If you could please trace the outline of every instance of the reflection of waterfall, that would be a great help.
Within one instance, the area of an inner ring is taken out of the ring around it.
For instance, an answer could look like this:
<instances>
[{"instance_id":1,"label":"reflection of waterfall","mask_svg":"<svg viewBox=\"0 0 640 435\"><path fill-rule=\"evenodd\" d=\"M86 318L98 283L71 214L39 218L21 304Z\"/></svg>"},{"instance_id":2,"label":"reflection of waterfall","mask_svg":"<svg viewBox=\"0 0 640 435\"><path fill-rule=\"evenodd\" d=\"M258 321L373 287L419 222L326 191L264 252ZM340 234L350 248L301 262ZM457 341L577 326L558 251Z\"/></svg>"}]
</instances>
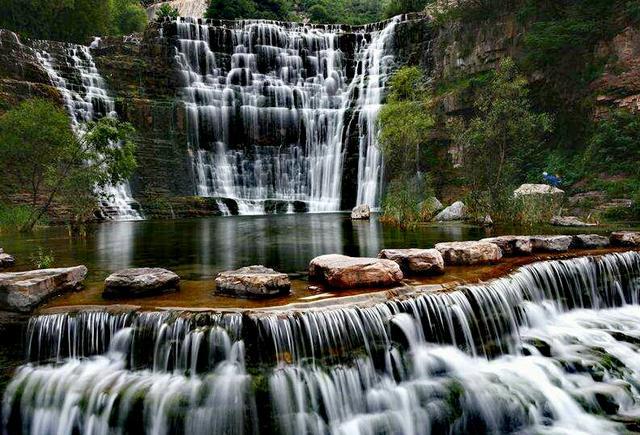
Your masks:
<instances>
[{"instance_id":1,"label":"reflection of waterfall","mask_svg":"<svg viewBox=\"0 0 640 435\"><path fill-rule=\"evenodd\" d=\"M344 153L344 119L348 108L361 112L361 174L359 181L365 194L361 197L375 207L381 170L380 154L377 150L375 122L389 62L384 50L397 20L393 20L384 29L371 32L366 27L348 36L340 26L308 26L261 21L239 21L222 26L211 26L192 19L177 20L177 61L181 65L185 86L183 93L188 115L190 151L194 169L197 195L236 199L241 214L264 213L267 200L286 202L303 202L309 211L335 211L340 207ZM358 73L354 80L349 77L345 47L358 59Z\"/></svg>"},{"instance_id":2,"label":"reflection of waterfall","mask_svg":"<svg viewBox=\"0 0 640 435\"><path fill-rule=\"evenodd\" d=\"M96 230L96 249L98 260L102 269L108 271L113 271L125 268L130 267L134 264L134 250L137 234L140 228L135 222L119 222L116 223L101 225Z\"/></svg>"},{"instance_id":3,"label":"reflection of waterfall","mask_svg":"<svg viewBox=\"0 0 640 435\"><path fill-rule=\"evenodd\" d=\"M48 74L52 83L62 95L66 109L71 117L72 127L76 135L82 136L85 132L85 123L104 116L116 117L114 101L107 93L104 81L98 72L88 47L72 44L59 44L54 46L44 41L38 41L40 46L37 52L38 59ZM106 214L116 220L137 220L142 219L139 209L139 204L132 199L128 182L115 186L108 186L105 190L105 197L102 201L102 207Z\"/></svg>"},{"instance_id":4,"label":"reflection of waterfall","mask_svg":"<svg viewBox=\"0 0 640 435\"><path fill-rule=\"evenodd\" d=\"M622 421L635 422L640 399L640 366L637 355L640 350L640 254L631 252L601 257L545 262L523 267L509 277L483 285L468 286L444 293L429 292L362 307L329 307L301 312L255 313L174 313L170 312L49 314L32 317L28 327L28 353L31 364L20 367L8 387L2 403L5 433L150 433L255 433L259 430L277 433L383 433L406 434L469 433L569 433L602 434L623 431Z\"/></svg>"}]
</instances>

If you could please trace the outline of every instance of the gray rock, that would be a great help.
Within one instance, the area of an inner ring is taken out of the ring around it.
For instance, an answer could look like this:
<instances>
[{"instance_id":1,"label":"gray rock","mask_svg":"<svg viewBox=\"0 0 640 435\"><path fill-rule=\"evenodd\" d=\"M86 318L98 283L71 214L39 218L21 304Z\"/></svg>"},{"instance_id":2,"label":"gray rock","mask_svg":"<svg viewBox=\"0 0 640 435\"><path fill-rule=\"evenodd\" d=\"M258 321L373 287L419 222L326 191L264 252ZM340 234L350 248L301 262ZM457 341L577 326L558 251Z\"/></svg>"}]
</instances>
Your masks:
<instances>
[{"instance_id":1,"label":"gray rock","mask_svg":"<svg viewBox=\"0 0 640 435\"><path fill-rule=\"evenodd\" d=\"M0 248L0 268L2 268L12 266L16 263L14 257L8 254L4 253L4 249Z\"/></svg>"},{"instance_id":2,"label":"gray rock","mask_svg":"<svg viewBox=\"0 0 640 435\"><path fill-rule=\"evenodd\" d=\"M246 297L261 298L289 294L291 285L289 277L284 273L280 273L272 269L259 265L254 265L235 270L222 272L217 275L215 279L216 287L216 292L239 297Z\"/></svg>"},{"instance_id":3,"label":"gray rock","mask_svg":"<svg viewBox=\"0 0 640 435\"><path fill-rule=\"evenodd\" d=\"M531 236L531 240L532 246L534 251L557 252L564 252L568 251L572 241L572 237L564 235L538 235L536 236Z\"/></svg>"},{"instance_id":4,"label":"gray rock","mask_svg":"<svg viewBox=\"0 0 640 435\"><path fill-rule=\"evenodd\" d=\"M397 262L403 271L412 273L425 274L440 274L444 272L444 261L439 251L435 249L385 249L380 252L378 258L388 259Z\"/></svg>"},{"instance_id":5,"label":"gray rock","mask_svg":"<svg viewBox=\"0 0 640 435\"><path fill-rule=\"evenodd\" d=\"M487 242L477 241L466 241L462 242L456 242L438 243L434 247L442 254L445 264L456 265L466 265L489 264L498 262L502 257L502 251L496 244Z\"/></svg>"},{"instance_id":6,"label":"gray rock","mask_svg":"<svg viewBox=\"0 0 640 435\"><path fill-rule=\"evenodd\" d=\"M581 234L572 236L571 248L580 248L585 249L606 247L610 245L610 242L608 237L603 236L595 234Z\"/></svg>"},{"instance_id":7,"label":"gray rock","mask_svg":"<svg viewBox=\"0 0 640 435\"><path fill-rule=\"evenodd\" d=\"M519 197L532 195L541 196L548 196L561 197L564 195L564 191L558 188L549 185L543 184L523 184L514 191L514 196Z\"/></svg>"},{"instance_id":8,"label":"gray rock","mask_svg":"<svg viewBox=\"0 0 640 435\"><path fill-rule=\"evenodd\" d=\"M424 201L420 202L418 207L420 211L421 215L424 219L429 219L433 217L433 216L444 208L443 204L435 197L433 196L425 199Z\"/></svg>"},{"instance_id":9,"label":"gray rock","mask_svg":"<svg viewBox=\"0 0 640 435\"><path fill-rule=\"evenodd\" d=\"M341 288L370 287L382 287L395 285L401 282L403 275L399 265L394 261L387 259L352 257L336 254L330 254L317 257L310 262L309 269L310 278L324 282L332 287Z\"/></svg>"},{"instance_id":10,"label":"gray rock","mask_svg":"<svg viewBox=\"0 0 640 435\"><path fill-rule=\"evenodd\" d=\"M434 220L439 222L450 221L455 221L464 220L466 215L466 207L463 202L457 201L447 207L435 216Z\"/></svg>"},{"instance_id":11,"label":"gray rock","mask_svg":"<svg viewBox=\"0 0 640 435\"><path fill-rule=\"evenodd\" d=\"M532 252L532 244L529 236L524 236L506 235L495 237L482 239L479 241L484 242L493 243L499 246L504 256L515 256L530 255Z\"/></svg>"},{"instance_id":12,"label":"gray rock","mask_svg":"<svg viewBox=\"0 0 640 435\"><path fill-rule=\"evenodd\" d=\"M550 223L555 226L578 227L596 226L596 223L588 223L581 221L578 217L574 216L553 216Z\"/></svg>"},{"instance_id":13,"label":"gray rock","mask_svg":"<svg viewBox=\"0 0 640 435\"><path fill-rule=\"evenodd\" d=\"M0 273L0 309L15 312L30 312L50 297L65 292L79 289L87 273L87 269L84 265L66 268L44 269L21 272Z\"/></svg>"},{"instance_id":14,"label":"gray rock","mask_svg":"<svg viewBox=\"0 0 640 435\"><path fill-rule=\"evenodd\" d=\"M118 271L110 275L105 281L105 287L103 291L103 298L135 297L154 295L178 290L180 278L177 274L166 269L160 268L131 268Z\"/></svg>"},{"instance_id":15,"label":"gray rock","mask_svg":"<svg viewBox=\"0 0 640 435\"><path fill-rule=\"evenodd\" d=\"M640 232L626 231L612 232L610 236L610 241L612 245L617 246L633 247L640 246Z\"/></svg>"},{"instance_id":16,"label":"gray rock","mask_svg":"<svg viewBox=\"0 0 640 435\"><path fill-rule=\"evenodd\" d=\"M367 204L363 204L357 206L352 209L351 215L351 219L356 220L365 220L370 219L370 214L371 214L369 206Z\"/></svg>"}]
</instances>

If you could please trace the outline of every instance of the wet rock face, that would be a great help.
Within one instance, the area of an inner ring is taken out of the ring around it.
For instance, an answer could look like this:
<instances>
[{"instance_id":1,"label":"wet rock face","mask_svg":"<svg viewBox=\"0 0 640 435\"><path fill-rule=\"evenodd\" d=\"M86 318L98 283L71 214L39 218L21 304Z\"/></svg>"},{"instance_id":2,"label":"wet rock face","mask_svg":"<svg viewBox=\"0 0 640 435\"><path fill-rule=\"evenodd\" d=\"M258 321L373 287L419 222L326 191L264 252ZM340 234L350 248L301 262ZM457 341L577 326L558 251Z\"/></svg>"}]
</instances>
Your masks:
<instances>
[{"instance_id":1,"label":"wet rock face","mask_svg":"<svg viewBox=\"0 0 640 435\"><path fill-rule=\"evenodd\" d=\"M242 297L262 298L287 294L290 293L290 289L291 285L289 277L285 273L281 273L261 265L255 265L241 268L236 270L222 272L217 275L215 279L216 287L217 292L233 296Z\"/></svg>"},{"instance_id":2,"label":"wet rock face","mask_svg":"<svg viewBox=\"0 0 640 435\"><path fill-rule=\"evenodd\" d=\"M83 266L75 266L77 267L45 269L21 272L5 273L0 273L0 310L19 312L30 312L50 297L68 291L78 290L87 273L87 268Z\"/></svg>"},{"instance_id":3,"label":"wet rock face","mask_svg":"<svg viewBox=\"0 0 640 435\"><path fill-rule=\"evenodd\" d=\"M507 235L503 236L481 239L481 242L493 243L499 246L504 256L511 256L530 255L532 252L532 244L530 238L527 236L515 236Z\"/></svg>"},{"instance_id":4,"label":"wet rock face","mask_svg":"<svg viewBox=\"0 0 640 435\"><path fill-rule=\"evenodd\" d=\"M354 207L351 213L351 219L356 220L366 220L370 218L370 209L368 205L367 204L364 204Z\"/></svg>"},{"instance_id":5,"label":"wet rock face","mask_svg":"<svg viewBox=\"0 0 640 435\"><path fill-rule=\"evenodd\" d=\"M571 247L581 249L608 247L610 243L609 238L600 235L594 234L581 234L579 235L573 235L572 240Z\"/></svg>"},{"instance_id":6,"label":"wet rock face","mask_svg":"<svg viewBox=\"0 0 640 435\"><path fill-rule=\"evenodd\" d=\"M531 240L532 246L534 251L557 252L564 252L568 251L572 241L572 236L559 235L557 236L531 236Z\"/></svg>"},{"instance_id":7,"label":"wet rock face","mask_svg":"<svg viewBox=\"0 0 640 435\"><path fill-rule=\"evenodd\" d=\"M404 272L419 274L440 274L444 272L444 261L439 251L435 249L385 249L380 252L378 257L384 259L388 259L396 262Z\"/></svg>"},{"instance_id":8,"label":"wet rock face","mask_svg":"<svg viewBox=\"0 0 640 435\"><path fill-rule=\"evenodd\" d=\"M610 238L611 245L620 246L635 247L640 246L640 232L623 231L619 232L615 232L611 233Z\"/></svg>"},{"instance_id":9,"label":"wet rock face","mask_svg":"<svg viewBox=\"0 0 640 435\"><path fill-rule=\"evenodd\" d=\"M384 287L399 284L403 278L403 274L397 262L386 259L352 257L336 254L318 256L310 262L309 269L310 278L321 281L332 287L340 288L371 287Z\"/></svg>"},{"instance_id":10,"label":"wet rock face","mask_svg":"<svg viewBox=\"0 0 640 435\"><path fill-rule=\"evenodd\" d=\"M166 269L158 268L132 268L119 271L109 276L105 281L105 288L103 292L103 297L108 298L128 297L149 296L178 290L180 279L178 275Z\"/></svg>"},{"instance_id":11,"label":"wet rock face","mask_svg":"<svg viewBox=\"0 0 640 435\"><path fill-rule=\"evenodd\" d=\"M452 204L437 214L434 220L439 222L450 221L455 221L464 220L466 213L466 207L462 201L457 201Z\"/></svg>"},{"instance_id":12,"label":"wet rock face","mask_svg":"<svg viewBox=\"0 0 640 435\"><path fill-rule=\"evenodd\" d=\"M8 254L4 253L3 249L1 247L0 250L0 268L7 267L11 266L15 264L15 260L14 257Z\"/></svg>"},{"instance_id":13,"label":"wet rock face","mask_svg":"<svg viewBox=\"0 0 640 435\"><path fill-rule=\"evenodd\" d=\"M434 247L442 254L445 264L458 265L492 264L498 261L502 258L502 252L497 244L479 241L466 241L464 242L456 242L438 243Z\"/></svg>"}]
</instances>

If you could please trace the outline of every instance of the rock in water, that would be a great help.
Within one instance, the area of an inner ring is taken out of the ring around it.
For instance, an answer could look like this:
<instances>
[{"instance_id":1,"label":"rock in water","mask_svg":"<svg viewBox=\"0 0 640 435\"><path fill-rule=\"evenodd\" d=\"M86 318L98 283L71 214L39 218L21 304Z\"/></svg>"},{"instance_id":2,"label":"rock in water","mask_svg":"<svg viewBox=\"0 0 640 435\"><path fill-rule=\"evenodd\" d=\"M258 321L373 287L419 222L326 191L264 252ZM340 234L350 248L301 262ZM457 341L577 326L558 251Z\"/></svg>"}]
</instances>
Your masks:
<instances>
[{"instance_id":1,"label":"rock in water","mask_svg":"<svg viewBox=\"0 0 640 435\"><path fill-rule=\"evenodd\" d=\"M65 292L79 289L87 273L87 268L83 266L74 266L76 267L34 270L22 272L0 273L0 309L9 311L24 312L30 312L50 297Z\"/></svg>"},{"instance_id":2,"label":"rock in water","mask_svg":"<svg viewBox=\"0 0 640 435\"><path fill-rule=\"evenodd\" d=\"M572 236L571 248L598 248L605 247L609 246L610 242L608 237L603 236L595 234L581 234Z\"/></svg>"},{"instance_id":3,"label":"rock in water","mask_svg":"<svg viewBox=\"0 0 640 435\"><path fill-rule=\"evenodd\" d=\"M403 278L403 274L397 262L387 259L352 257L336 254L318 256L310 262L309 269L310 278L322 281L332 287L341 288L370 287L383 287L399 284Z\"/></svg>"},{"instance_id":4,"label":"rock in water","mask_svg":"<svg viewBox=\"0 0 640 435\"><path fill-rule=\"evenodd\" d=\"M480 239L481 242L493 243L499 246L504 256L513 256L530 255L532 252L532 244L529 236L525 236L506 235L504 236Z\"/></svg>"},{"instance_id":5,"label":"rock in water","mask_svg":"<svg viewBox=\"0 0 640 435\"><path fill-rule=\"evenodd\" d=\"M444 272L444 261L439 251L435 249L385 249L380 252L378 256L379 258L392 260L399 264L403 271L408 272L422 274L440 274Z\"/></svg>"},{"instance_id":6,"label":"rock in water","mask_svg":"<svg viewBox=\"0 0 640 435\"><path fill-rule=\"evenodd\" d=\"M215 279L216 287L217 292L239 297L247 297L262 298L281 295L290 293L291 284L287 274L278 272L272 269L259 265L254 265L235 270L222 272L217 275Z\"/></svg>"},{"instance_id":7,"label":"rock in water","mask_svg":"<svg viewBox=\"0 0 640 435\"><path fill-rule=\"evenodd\" d=\"M610 241L612 245L618 246L622 246L633 247L640 246L640 232L621 231L611 233L610 237Z\"/></svg>"},{"instance_id":8,"label":"rock in water","mask_svg":"<svg viewBox=\"0 0 640 435\"><path fill-rule=\"evenodd\" d=\"M3 249L1 247L0 250L0 268L2 268L12 266L16 263L14 257L8 254L4 253Z\"/></svg>"},{"instance_id":9,"label":"rock in water","mask_svg":"<svg viewBox=\"0 0 640 435\"><path fill-rule=\"evenodd\" d=\"M557 196L561 197L564 195L564 191L558 188L549 185L543 184L523 184L514 191L514 196L518 197L531 195L550 196Z\"/></svg>"},{"instance_id":10,"label":"rock in water","mask_svg":"<svg viewBox=\"0 0 640 435\"><path fill-rule=\"evenodd\" d=\"M370 219L370 208L367 204L363 204L357 206L352 209L351 215L351 219L356 220L363 220Z\"/></svg>"},{"instance_id":11,"label":"rock in water","mask_svg":"<svg viewBox=\"0 0 640 435\"><path fill-rule=\"evenodd\" d=\"M154 295L178 290L180 278L177 274L166 269L160 268L130 268L115 272L105 279L105 287L103 293L103 297L107 298L134 297Z\"/></svg>"},{"instance_id":12,"label":"rock in water","mask_svg":"<svg viewBox=\"0 0 640 435\"><path fill-rule=\"evenodd\" d=\"M465 219L466 211L466 207L463 202L457 201L452 204L437 214L434 220L439 222L450 221L457 221Z\"/></svg>"},{"instance_id":13,"label":"rock in water","mask_svg":"<svg viewBox=\"0 0 640 435\"><path fill-rule=\"evenodd\" d=\"M565 226L569 227L572 226L581 227L592 226L596 226L596 223L588 223L581 221L578 217L574 216L554 216L551 220L550 224L557 226Z\"/></svg>"},{"instance_id":14,"label":"rock in water","mask_svg":"<svg viewBox=\"0 0 640 435\"><path fill-rule=\"evenodd\" d=\"M463 242L456 242L438 243L434 247L442 254L445 264L460 265L491 264L499 261L502 257L502 252L497 244L479 241L465 241Z\"/></svg>"},{"instance_id":15,"label":"rock in water","mask_svg":"<svg viewBox=\"0 0 640 435\"><path fill-rule=\"evenodd\" d=\"M537 236L531 236L531 240L532 246L534 251L559 252L564 252L568 251L572 241L572 237L564 235L539 235Z\"/></svg>"}]
</instances>

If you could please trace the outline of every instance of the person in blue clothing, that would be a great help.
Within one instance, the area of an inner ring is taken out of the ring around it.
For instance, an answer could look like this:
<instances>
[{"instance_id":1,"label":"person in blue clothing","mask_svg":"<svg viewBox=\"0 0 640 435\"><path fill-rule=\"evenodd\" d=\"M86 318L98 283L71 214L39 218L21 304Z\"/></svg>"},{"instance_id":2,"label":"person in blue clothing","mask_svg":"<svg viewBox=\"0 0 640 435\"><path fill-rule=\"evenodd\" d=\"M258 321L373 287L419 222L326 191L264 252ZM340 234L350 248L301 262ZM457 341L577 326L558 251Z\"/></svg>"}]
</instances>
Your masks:
<instances>
[{"instance_id":1,"label":"person in blue clothing","mask_svg":"<svg viewBox=\"0 0 640 435\"><path fill-rule=\"evenodd\" d=\"M543 172L543 178L546 183L554 187L558 187L562 182L559 176L556 175L552 175L546 172Z\"/></svg>"}]
</instances>

